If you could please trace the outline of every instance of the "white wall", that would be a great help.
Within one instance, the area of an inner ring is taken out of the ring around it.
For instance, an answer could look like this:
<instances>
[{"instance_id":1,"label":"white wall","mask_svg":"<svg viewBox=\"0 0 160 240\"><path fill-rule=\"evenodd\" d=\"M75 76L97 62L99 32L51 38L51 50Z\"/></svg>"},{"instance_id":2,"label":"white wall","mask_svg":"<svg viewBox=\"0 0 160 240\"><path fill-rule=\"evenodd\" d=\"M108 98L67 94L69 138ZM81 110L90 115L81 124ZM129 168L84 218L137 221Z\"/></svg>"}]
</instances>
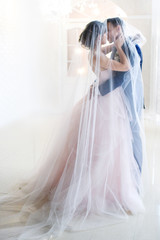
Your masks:
<instances>
[{"instance_id":1,"label":"white wall","mask_svg":"<svg viewBox=\"0 0 160 240\"><path fill-rule=\"evenodd\" d=\"M64 21L51 22L47 22L45 17L42 15L38 6L38 1L18 0L5 0L0 2L0 98L0 171L1 191L5 191L11 182L17 181L18 179L31 170L43 152L47 141L51 133L51 129L54 129L55 113L58 109L55 108L63 95L62 88L63 84L68 84L69 89L70 87L65 78L66 74L66 69L65 64L67 56L66 27ZM151 31L151 0L113 0L119 6L127 13L128 17L127 21L140 29L147 39L147 43L142 49L144 57L143 74L145 89L145 99L146 107L149 108L150 94L150 86L151 82L150 77Z\"/></svg>"},{"instance_id":2,"label":"white wall","mask_svg":"<svg viewBox=\"0 0 160 240\"><path fill-rule=\"evenodd\" d=\"M60 109L54 108L60 103L61 95L61 73L65 71L59 64L63 65L62 56L64 46L61 45L62 34L61 23L46 21L42 15L37 1L19 0L5 0L0 2L0 175L1 189L5 190L6 186L22 177L33 168L35 162L40 157L52 129L54 128L53 123L55 119L54 114Z\"/></svg>"}]
</instances>

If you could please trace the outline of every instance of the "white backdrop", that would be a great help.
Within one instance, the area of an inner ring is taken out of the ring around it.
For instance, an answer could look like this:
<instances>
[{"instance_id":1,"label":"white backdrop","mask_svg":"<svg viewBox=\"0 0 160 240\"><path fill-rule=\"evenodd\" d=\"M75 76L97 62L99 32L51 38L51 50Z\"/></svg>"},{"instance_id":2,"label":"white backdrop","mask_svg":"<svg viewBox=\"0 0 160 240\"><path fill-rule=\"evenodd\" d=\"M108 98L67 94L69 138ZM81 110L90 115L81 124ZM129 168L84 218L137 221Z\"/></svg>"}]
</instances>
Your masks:
<instances>
[{"instance_id":1,"label":"white backdrop","mask_svg":"<svg viewBox=\"0 0 160 240\"><path fill-rule=\"evenodd\" d=\"M101 12L94 12L91 19L87 18L84 20L83 14L77 13L71 14L72 18L65 20L62 15L59 19L53 10L54 4L50 8L46 8L48 2L52 3L55 1L23 0L0 0L0 172L1 190L6 189L6 185L12 181L16 181L19 177L23 177L24 173L30 170L37 161L43 152L52 130L54 129L55 113L59 114L59 106L65 105L65 94L63 91L63 86L68 86L68 93L74 83L67 80L67 60L68 56L67 47L67 30L68 28L77 26L81 28L90 20L102 18ZM151 76L149 82L145 82L145 90L150 93L146 98L147 106L152 113L160 113L159 55L160 54L159 47L159 4L158 0L153 0L152 21L152 49L145 48L144 55L149 57L144 59L144 65L143 72L144 76L148 76L151 68ZM108 17L107 12L111 9L118 14L125 15L125 12L111 4L109 10L106 6L106 14L103 10L104 18ZM135 3L135 12L145 8L145 1L139 1L140 7ZM69 11L69 5L64 5L63 11ZM141 24L145 31L150 31L145 26ZM130 17L129 21L135 19ZM101 0L101 6L104 1ZM122 3L126 1L118 1ZM147 0L148 3L152 0ZM139 27L137 22L137 28Z\"/></svg>"}]
</instances>

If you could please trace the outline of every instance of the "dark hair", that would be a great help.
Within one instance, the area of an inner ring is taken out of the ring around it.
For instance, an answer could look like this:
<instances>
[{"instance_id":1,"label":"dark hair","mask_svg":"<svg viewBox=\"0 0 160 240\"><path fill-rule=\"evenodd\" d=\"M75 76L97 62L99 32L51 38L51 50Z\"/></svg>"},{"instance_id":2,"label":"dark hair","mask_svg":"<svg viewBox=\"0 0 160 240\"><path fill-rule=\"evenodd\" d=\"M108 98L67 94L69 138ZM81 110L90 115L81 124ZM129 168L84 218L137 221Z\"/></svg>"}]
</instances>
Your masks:
<instances>
[{"instance_id":1,"label":"dark hair","mask_svg":"<svg viewBox=\"0 0 160 240\"><path fill-rule=\"evenodd\" d=\"M79 37L79 41L81 44L83 46L89 49L93 49L95 46L95 42L99 34L100 35L101 35L105 33L106 29L106 27L104 23L97 21L93 21L89 23L88 23L82 33L81 33Z\"/></svg>"},{"instance_id":2,"label":"dark hair","mask_svg":"<svg viewBox=\"0 0 160 240\"><path fill-rule=\"evenodd\" d=\"M108 23L110 23L115 27L119 25L120 25L123 31L124 24L123 20L118 17L114 17L116 18L109 18L106 20L108 25Z\"/></svg>"}]
</instances>

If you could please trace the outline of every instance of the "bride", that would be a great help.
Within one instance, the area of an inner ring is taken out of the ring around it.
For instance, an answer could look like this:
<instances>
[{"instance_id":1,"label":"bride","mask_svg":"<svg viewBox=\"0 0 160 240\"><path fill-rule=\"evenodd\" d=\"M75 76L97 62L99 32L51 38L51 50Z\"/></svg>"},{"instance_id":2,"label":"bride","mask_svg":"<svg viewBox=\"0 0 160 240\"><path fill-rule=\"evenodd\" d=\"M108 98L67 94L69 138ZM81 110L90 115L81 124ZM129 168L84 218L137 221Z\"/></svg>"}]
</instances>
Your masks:
<instances>
[{"instance_id":1,"label":"bride","mask_svg":"<svg viewBox=\"0 0 160 240\"><path fill-rule=\"evenodd\" d=\"M0 239L16 239L20 240L39 239L52 239L60 234L65 230L81 230L103 226L120 221L126 218L131 214L136 214L144 211L144 207L142 199L142 188L141 173L134 156L133 145L133 136L130 122L132 118L132 112L124 90L121 85L117 87L105 95L101 94L101 86L107 81L112 80L117 72L123 72L125 81L129 81L133 86L132 96L136 104L136 96L135 87L137 79L135 75L140 68L140 64L132 65L128 56L123 49L128 35L123 31L119 31L115 36L113 44L106 46L108 30L106 23L102 23L98 21L94 21L87 24L80 36L79 41L84 48L89 49L88 61L90 66L89 72L92 71L96 79L92 84L90 88L82 99L76 103L73 109L63 123L57 144L55 144L45 160L45 162L26 184L22 185L19 190L0 197L2 222L0 232ZM130 46L130 50L139 64L139 56L135 49L135 43L131 41ZM117 51L115 59L108 58L107 54L114 49ZM141 124L138 113L136 115L138 124ZM130 77L128 80L128 73Z\"/></svg>"}]
</instances>

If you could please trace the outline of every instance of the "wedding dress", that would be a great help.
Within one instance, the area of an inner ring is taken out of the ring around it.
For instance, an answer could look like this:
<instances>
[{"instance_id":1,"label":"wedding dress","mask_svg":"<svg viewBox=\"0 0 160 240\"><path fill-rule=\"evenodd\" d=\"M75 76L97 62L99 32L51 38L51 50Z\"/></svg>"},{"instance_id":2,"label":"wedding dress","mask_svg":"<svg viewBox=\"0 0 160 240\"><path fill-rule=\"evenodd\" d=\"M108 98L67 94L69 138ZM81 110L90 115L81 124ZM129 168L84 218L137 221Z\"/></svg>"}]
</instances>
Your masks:
<instances>
[{"instance_id":1,"label":"wedding dress","mask_svg":"<svg viewBox=\"0 0 160 240\"><path fill-rule=\"evenodd\" d=\"M63 122L59 136L44 162L32 178L18 190L0 198L1 208L1 222L0 239L18 240L41 239L51 239L59 235L65 230L73 231L94 228L100 226L106 226L123 220L127 218L129 214L143 213L145 210L142 198L142 183L141 174L134 157L132 141L133 137L130 124L130 116L128 113L128 102L126 105L126 96L121 85L109 93L103 96L98 93L98 86L106 81L110 73L110 69L99 72L96 77L99 81L95 85L95 91L91 97L88 89L83 98L76 103Z\"/></svg>"}]
</instances>

